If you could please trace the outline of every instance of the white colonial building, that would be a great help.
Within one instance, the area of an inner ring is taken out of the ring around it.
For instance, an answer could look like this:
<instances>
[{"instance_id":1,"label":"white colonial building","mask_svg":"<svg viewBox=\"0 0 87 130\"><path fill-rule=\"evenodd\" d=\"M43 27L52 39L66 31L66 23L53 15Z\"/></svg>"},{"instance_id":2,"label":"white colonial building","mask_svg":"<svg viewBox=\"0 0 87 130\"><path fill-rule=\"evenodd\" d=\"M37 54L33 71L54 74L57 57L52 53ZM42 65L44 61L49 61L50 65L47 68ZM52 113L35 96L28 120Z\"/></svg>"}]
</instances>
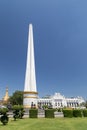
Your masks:
<instances>
[{"instance_id":1,"label":"white colonial building","mask_svg":"<svg viewBox=\"0 0 87 130\"><path fill-rule=\"evenodd\" d=\"M41 109L44 105L47 105L48 107L57 108L70 107L74 108L79 107L80 107L83 102L85 102L83 98L81 97L75 97L77 98L73 97L69 98L65 98L65 96L64 96L59 93L56 93L52 96L47 96L43 98L39 98L37 99L38 105Z\"/></svg>"}]
</instances>

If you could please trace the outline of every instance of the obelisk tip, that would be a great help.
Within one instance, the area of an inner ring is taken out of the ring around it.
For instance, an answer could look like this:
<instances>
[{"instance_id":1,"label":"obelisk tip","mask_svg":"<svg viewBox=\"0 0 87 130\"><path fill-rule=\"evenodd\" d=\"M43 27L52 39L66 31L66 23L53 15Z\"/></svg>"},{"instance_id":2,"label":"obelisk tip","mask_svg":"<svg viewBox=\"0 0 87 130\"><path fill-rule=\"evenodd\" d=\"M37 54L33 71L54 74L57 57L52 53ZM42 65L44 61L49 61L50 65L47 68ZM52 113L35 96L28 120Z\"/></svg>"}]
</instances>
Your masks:
<instances>
[{"instance_id":1,"label":"obelisk tip","mask_svg":"<svg viewBox=\"0 0 87 130\"><path fill-rule=\"evenodd\" d=\"M29 29L30 28L33 26L31 22L29 25Z\"/></svg>"}]
</instances>

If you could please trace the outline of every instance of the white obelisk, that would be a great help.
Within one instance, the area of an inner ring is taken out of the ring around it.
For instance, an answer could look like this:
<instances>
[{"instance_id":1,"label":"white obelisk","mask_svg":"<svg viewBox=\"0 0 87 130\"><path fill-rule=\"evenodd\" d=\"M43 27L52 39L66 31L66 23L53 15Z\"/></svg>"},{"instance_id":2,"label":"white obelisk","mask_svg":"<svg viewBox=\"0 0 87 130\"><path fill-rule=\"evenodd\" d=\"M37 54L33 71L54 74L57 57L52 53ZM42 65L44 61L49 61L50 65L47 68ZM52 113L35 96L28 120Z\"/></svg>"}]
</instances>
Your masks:
<instances>
[{"instance_id":1,"label":"white obelisk","mask_svg":"<svg viewBox=\"0 0 87 130\"><path fill-rule=\"evenodd\" d=\"M26 69L25 80L24 89L24 93L23 104L25 108L30 108L34 106L38 107L37 106L37 93L38 95L36 87L36 82L35 67L35 63L34 52L34 48L33 33L33 28L32 24L29 24L29 30L28 43L27 58Z\"/></svg>"}]
</instances>

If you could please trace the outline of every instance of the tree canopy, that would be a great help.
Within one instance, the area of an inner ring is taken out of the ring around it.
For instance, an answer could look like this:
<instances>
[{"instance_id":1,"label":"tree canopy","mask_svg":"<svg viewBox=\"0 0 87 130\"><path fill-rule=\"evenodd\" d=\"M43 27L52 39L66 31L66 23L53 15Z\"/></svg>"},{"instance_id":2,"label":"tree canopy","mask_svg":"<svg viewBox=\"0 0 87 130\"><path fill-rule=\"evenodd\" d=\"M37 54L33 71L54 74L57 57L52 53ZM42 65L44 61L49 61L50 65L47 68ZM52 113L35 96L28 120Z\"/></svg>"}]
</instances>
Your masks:
<instances>
[{"instance_id":1,"label":"tree canopy","mask_svg":"<svg viewBox=\"0 0 87 130\"><path fill-rule=\"evenodd\" d=\"M13 94L9 99L9 102L13 105L23 105L23 92L21 91L16 90Z\"/></svg>"}]
</instances>

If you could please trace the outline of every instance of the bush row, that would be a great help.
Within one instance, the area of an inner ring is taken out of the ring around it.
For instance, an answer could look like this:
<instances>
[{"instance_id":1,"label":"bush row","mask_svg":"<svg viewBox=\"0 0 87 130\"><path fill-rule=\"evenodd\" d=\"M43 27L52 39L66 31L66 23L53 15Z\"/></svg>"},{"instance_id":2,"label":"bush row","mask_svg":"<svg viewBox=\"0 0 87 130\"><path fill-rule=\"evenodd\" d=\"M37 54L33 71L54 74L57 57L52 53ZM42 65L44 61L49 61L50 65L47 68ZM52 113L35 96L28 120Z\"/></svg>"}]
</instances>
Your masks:
<instances>
[{"instance_id":1,"label":"bush row","mask_svg":"<svg viewBox=\"0 0 87 130\"><path fill-rule=\"evenodd\" d=\"M81 116L87 117L87 110L76 110L78 109L72 110L65 110L67 109L63 110L64 117L83 117Z\"/></svg>"},{"instance_id":2,"label":"bush row","mask_svg":"<svg viewBox=\"0 0 87 130\"><path fill-rule=\"evenodd\" d=\"M64 117L71 117L69 118L74 117L83 117L81 116L87 117L87 109L83 110L79 110L75 109L76 110L70 110L64 109L63 111ZM46 109L45 112L45 118L54 118L54 111L56 110L52 109ZM29 117L32 118L37 118L38 114L38 110L36 109L30 109L29 112Z\"/></svg>"},{"instance_id":3,"label":"bush row","mask_svg":"<svg viewBox=\"0 0 87 130\"><path fill-rule=\"evenodd\" d=\"M48 109L46 110L45 111L45 118L54 118L54 111L56 110L52 109ZM30 109L29 112L29 117L32 118L37 118L38 116L38 109Z\"/></svg>"},{"instance_id":4,"label":"bush row","mask_svg":"<svg viewBox=\"0 0 87 130\"><path fill-rule=\"evenodd\" d=\"M81 116L87 117L87 109L83 110L78 110L80 109L76 110L78 109L73 110L69 109L63 109L64 118L65 117L83 117ZM15 105L13 108L13 117L15 121L17 118L21 118L21 120L24 114L24 110L23 106ZM1 117L0 119L1 121L4 125L7 124L9 119L8 116L7 111L8 113L8 109L4 108L5 109L0 109L0 113ZM57 110L53 109L46 109L45 112L45 118L54 118L54 112ZM32 118L37 118L38 116L38 109L30 109L29 112L29 117Z\"/></svg>"}]
</instances>

